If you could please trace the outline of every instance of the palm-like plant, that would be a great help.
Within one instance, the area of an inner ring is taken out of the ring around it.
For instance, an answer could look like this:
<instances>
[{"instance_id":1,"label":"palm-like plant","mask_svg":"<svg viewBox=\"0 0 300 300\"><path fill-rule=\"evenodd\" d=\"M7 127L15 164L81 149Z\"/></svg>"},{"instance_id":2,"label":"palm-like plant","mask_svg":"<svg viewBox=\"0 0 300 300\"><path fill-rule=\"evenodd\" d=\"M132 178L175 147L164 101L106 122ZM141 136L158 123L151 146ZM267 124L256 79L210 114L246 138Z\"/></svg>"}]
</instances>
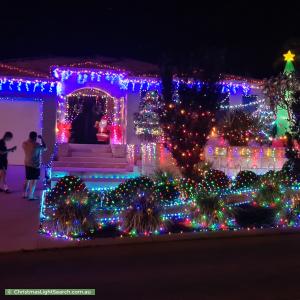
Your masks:
<instances>
[{"instance_id":1,"label":"palm-like plant","mask_svg":"<svg viewBox=\"0 0 300 300\"><path fill-rule=\"evenodd\" d=\"M268 184L263 184L257 193L255 197L255 202L261 206L264 207L270 207L280 209L282 205L282 197L283 195L278 184L274 184L266 183Z\"/></svg>"},{"instance_id":2,"label":"palm-like plant","mask_svg":"<svg viewBox=\"0 0 300 300\"><path fill-rule=\"evenodd\" d=\"M123 218L123 227L124 231L132 234L136 233L137 234L143 234L148 235L146 234L152 233L156 231L160 228L161 222L161 218L160 211L156 203L153 193L149 193L139 192L129 207L126 211Z\"/></svg>"},{"instance_id":3,"label":"palm-like plant","mask_svg":"<svg viewBox=\"0 0 300 300\"><path fill-rule=\"evenodd\" d=\"M201 227L209 228L213 228L220 225L223 226L226 224L226 219L229 215L229 212L225 206L224 201L216 194L210 194L198 193L197 197L196 197L194 202L191 207L191 216L193 220L200 224Z\"/></svg>"},{"instance_id":4,"label":"palm-like plant","mask_svg":"<svg viewBox=\"0 0 300 300\"><path fill-rule=\"evenodd\" d=\"M65 200L58 203L54 206L53 212L51 218L45 220L42 225L42 228L46 229L46 231L50 231L53 233L70 237L81 237L86 235L90 235L97 227L96 221L95 214L93 210L94 205L94 201L89 199L89 195L85 190L80 192L74 192L68 195Z\"/></svg>"}]
</instances>

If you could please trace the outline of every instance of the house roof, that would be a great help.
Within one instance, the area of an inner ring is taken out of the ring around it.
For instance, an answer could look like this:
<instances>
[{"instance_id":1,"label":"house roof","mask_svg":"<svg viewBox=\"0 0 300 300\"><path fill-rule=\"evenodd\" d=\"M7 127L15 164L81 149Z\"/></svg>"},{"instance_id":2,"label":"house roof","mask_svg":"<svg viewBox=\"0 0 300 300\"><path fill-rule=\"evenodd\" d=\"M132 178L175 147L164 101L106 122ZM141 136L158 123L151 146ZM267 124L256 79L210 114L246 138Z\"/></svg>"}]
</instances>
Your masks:
<instances>
[{"instance_id":1,"label":"house roof","mask_svg":"<svg viewBox=\"0 0 300 300\"><path fill-rule=\"evenodd\" d=\"M65 66L81 68L99 68L116 69L128 72L130 74L138 76L156 76L159 74L159 70L158 66L152 64L131 59L122 59L103 57L87 58L85 59L81 58L59 57L53 57L49 58L37 58L9 60L0 62L0 74L8 76L20 76L39 77L50 78L50 71L52 66Z\"/></svg>"},{"instance_id":2,"label":"house roof","mask_svg":"<svg viewBox=\"0 0 300 300\"><path fill-rule=\"evenodd\" d=\"M89 69L87 68L100 69L111 69L126 72L128 75L145 77L159 77L159 67L153 64L132 59L122 58L114 58L97 56L93 58L65 57L30 58L16 59L7 60L0 62L0 75L19 77L27 77L45 79L51 78L51 67L58 66L80 68ZM225 74L222 79L226 81L246 82L253 84L262 84L262 80L260 80L238 76Z\"/></svg>"}]
</instances>

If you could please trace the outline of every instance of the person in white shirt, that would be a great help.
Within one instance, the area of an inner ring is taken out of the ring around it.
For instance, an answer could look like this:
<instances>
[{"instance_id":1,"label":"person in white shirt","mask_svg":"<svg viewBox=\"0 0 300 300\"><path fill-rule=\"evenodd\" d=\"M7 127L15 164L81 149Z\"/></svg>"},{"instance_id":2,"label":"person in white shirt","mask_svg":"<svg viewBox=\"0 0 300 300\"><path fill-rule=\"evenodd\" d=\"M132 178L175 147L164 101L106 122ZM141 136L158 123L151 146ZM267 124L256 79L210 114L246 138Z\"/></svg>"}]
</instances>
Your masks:
<instances>
[{"instance_id":1,"label":"person in white shirt","mask_svg":"<svg viewBox=\"0 0 300 300\"><path fill-rule=\"evenodd\" d=\"M32 200L37 200L34 195L36 187L37 182L40 176L41 154L43 151L47 150L46 145L41 135L37 135L35 131L29 133L29 139L22 144L25 155L25 166L26 178L24 186L24 192L23 197ZM41 141L41 143L36 142L38 137Z\"/></svg>"}]
</instances>

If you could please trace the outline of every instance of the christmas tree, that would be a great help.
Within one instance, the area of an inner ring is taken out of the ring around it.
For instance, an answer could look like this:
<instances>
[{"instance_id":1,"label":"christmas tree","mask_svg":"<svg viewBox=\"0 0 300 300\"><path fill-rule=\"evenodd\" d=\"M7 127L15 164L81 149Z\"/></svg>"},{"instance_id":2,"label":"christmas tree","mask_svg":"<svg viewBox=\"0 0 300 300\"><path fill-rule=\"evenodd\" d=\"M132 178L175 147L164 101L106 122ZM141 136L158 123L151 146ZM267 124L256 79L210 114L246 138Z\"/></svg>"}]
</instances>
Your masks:
<instances>
[{"instance_id":1,"label":"christmas tree","mask_svg":"<svg viewBox=\"0 0 300 300\"><path fill-rule=\"evenodd\" d=\"M160 98L157 91L150 91L145 93L145 95L141 99L139 107L139 112L135 114L134 124L136 133L142 140L150 142L154 142L158 140L162 133L160 126L159 116L159 112L161 105Z\"/></svg>"},{"instance_id":2,"label":"christmas tree","mask_svg":"<svg viewBox=\"0 0 300 300\"><path fill-rule=\"evenodd\" d=\"M291 118L290 115L289 106L292 100L292 95L293 91L287 88L285 92L284 98L283 105L278 105L276 123L278 132L278 136L285 135L285 133L289 131L290 127ZM293 63L295 55L291 53L290 49L286 54L283 55L286 62L284 71L284 75L292 79L295 75L295 69ZM286 102L288 105L284 106Z\"/></svg>"},{"instance_id":3,"label":"christmas tree","mask_svg":"<svg viewBox=\"0 0 300 300\"><path fill-rule=\"evenodd\" d=\"M299 84L295 73L295 69L293 63L295 55L289 51L283 55L286 62L285 68L283 73L276 77L272 78L265 83L264 91L269 99L271 108L273 109L276 114L276 118L277 136L284 136L286 132L290 131L290 124L292 120L291 107L294 100L294 95L299 88Z\"/></svg>"}]
</instances>

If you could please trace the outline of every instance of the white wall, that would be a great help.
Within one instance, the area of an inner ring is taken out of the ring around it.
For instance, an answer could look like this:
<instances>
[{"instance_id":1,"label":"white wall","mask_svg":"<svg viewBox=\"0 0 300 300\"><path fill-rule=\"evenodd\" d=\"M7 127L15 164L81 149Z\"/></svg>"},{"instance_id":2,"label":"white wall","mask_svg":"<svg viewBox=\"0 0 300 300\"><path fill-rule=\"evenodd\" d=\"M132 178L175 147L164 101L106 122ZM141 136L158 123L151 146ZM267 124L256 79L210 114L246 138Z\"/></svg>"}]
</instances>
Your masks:
<instances>
[{"instance_id":1,"label":"white wall","mask_svg":"<svg viewBox=\"0 0 300 300\"><path fill-rule=\"evenodd\" d=\"M127 98L127 119L126 138L126 143L129 144L140 144L141 142L138 137L135 133L134 122L134 113L138 112L139 110L140 94L141 93L138 92L134 93L128 93Z\"/></svg>"},{"instance_id":2,"label":"white wall","mask_svg":"<svg viewBox=\"0 0 300 300\"><path fill-rule=\"evenodd\" d=\"M13 133L14 137L12 141L8 143L8 147L17 146L18 148L16 152L8 154L9 164L19 165L23 165L24 161L24 155L23 151L22 146L23 141L27 139L30 131L36 131L41 134L40 121L40 112L42 108L42 102L26 101L6 101L0 100L0 133L1 139L5 131L10 131Z\"/></svg>"}]
</instances>

